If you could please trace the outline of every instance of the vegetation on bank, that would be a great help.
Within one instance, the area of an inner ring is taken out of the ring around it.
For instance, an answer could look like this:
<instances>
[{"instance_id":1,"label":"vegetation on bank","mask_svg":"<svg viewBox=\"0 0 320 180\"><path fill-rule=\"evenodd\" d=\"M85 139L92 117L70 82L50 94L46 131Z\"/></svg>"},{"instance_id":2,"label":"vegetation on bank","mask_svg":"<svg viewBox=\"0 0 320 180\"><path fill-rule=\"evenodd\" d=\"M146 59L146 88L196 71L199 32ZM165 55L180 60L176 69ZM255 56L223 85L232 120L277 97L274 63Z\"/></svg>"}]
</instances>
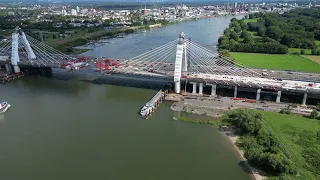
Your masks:
<instances>
[{"instance_id":1,"label":"vegetation on bank","mask_svg":"<svg viewBox=\"0 0 320 180\"><path fill-rule=\"evenodd\" d=\"M237 52L250 52L259 53L280 54L284 54L288 53L288 48L311 49L313 55L320 54L320 50L317 45L320 40L320 24L318 20L320 17L320 8L314 8L310 9L294 9L283 14L273 13L259 13L251 14L247 17L249 20L244 19L238 20L235 18L231 19L231 25L224 31L224 35L219 40L219 48Z\"/></svg>"},{"instance_id":2,"label":"vegetation on bank","mask_svg":"<svg viewBox=\"0 0 320 180\"><path fill-rule=\"evenodd\" d=\"M311 113L309 118L304 117L287 113L277 113L243 109L240 109L229 112L219 120L196 120L182 116L177 118L177 120L188 122L213 125L226 125L233 126L237 133L240 137L237 143L237 146L244 150L244 157L248 160L249 164L265 172L269 179L284 179L313 180L320 179L320 165L319 161L320 157L320 125L319 113L315 110ZM319 120L315 120L317 117Z\"/></svg>"},{"instance_id":3,"label":"vegetation on bank","mask_svg":"<svg viewBox=\"0 0 320 180\"><path fill-rule=\"evenodd\" d=\"M176 117L176 120L187 122L192 123L204 124L213 125L221 125L222 122L218 120L209 120L205 119L201 120L202 119L197 119L189 118L185 116L178 116L180 117Z\"/></svg>"},{"instance_id":4,"label":"vegetation on bank","mask_svg":"<svg viewBox=\"0 0 320 180\"><path fill-rule=\"evenodd\" d=\"M293 56L287 56L289 61L290 58L308 61L300 64L293 65L290 70L301 70L306 71L313 66L320 68L318 65L309 61L314 61L315 57L320 56L320 24L319 20L320 16L320 8L312 8L310 9L295 9L283 14L273 13L259 13L251 14L243 19L239 20L235 18L231 19L231 23L228 28L224 30L224 35L219 38L218 43L219 50L225 55L230 56L230 52L236 52L238 53L236 58L232 57L238 62L238 58L247 58L246 54L241 55L241 53L283 54L302 55L312 55L312 57L307 56L303 57L293 58ZM260 62L257 62L251 67L260 67L264 64L268 64L272 66L266 68L274 68L279 69L277 63L268 61L270 60L262 56L255 60ZM274 60L278 61L281 64L287 63L287 60L283 61L285 56L274 56ZM252 64L246 64L244 61L243 65L251 66ZM285 65L281 69L288 69ZM304 66L306 68L299 68ZM294 64L295 62L290 63Z\"/></svg>"},{"instance_id":5,"label":"vegetation on bank","mask_svg":"<svg viewBox=\"0 0 320 180\"><path fill-rule=\"evenodd\" d=\"M105 37L110 38L118 36L120 34L127 34L132 33L141 29L149 29L149 25L160 24L163 26L170 24L165 20L145 19L141 19L137 14L131 13L131 23L130 27L125 27L117 24L118 20L114 19L103 20L99 19L90 19L87 17L83 17L52 15L46 15L41 18L49 21L35 21L31 19L25 20L11 20L10 17L0 17L0 40L10 35L15 27L19 26L29 35L36 39L41 40L40 35L41 33L45 43L67 54L79 54L88 50L83 50L75 49L72 47L83 45L88 43L91 41L95 41ZM71 24L74 23L82 24L82 27L76 27Z\"/></svg>"}]
</instances>

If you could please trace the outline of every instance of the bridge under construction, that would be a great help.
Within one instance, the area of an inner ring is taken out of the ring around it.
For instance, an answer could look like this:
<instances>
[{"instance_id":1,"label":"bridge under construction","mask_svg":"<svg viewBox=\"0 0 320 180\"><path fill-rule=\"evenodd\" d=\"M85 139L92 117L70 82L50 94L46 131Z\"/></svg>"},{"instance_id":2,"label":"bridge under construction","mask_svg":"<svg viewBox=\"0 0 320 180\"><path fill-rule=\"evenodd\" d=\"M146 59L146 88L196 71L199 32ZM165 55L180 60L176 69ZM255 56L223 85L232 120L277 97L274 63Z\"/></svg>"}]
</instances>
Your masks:
<instances>
[{"instance_id":1,"label":"bridge under construction","mask_svg":"<svg viewBox=\"0 0 320 180\"><path fill-rule=\"evenodd\" d=\"M25 67L46 68L56 68L74 72L86 67L89 74L95 71L104 75L109 74L139 78L158 79L174 83L174 92L179 94L184 87L180 84L192 84L192 93L202 95L204 87L210 87L211 91L210 96L217 96L217 88L222 87L229 89L233 89L233 94L236 98L239 90L255 93L255 99L259 102L262 93L276 94L276 102L280 103L282 94L289 94L301 97L301 104L306 105L308 99L315 99L320 102L320 74L310 74L309 79L303 78L299 75L288 76L283 74L268 74L256 69L249 68L237 63L233 59L224 56L185 37L185 33L181 33L177 39L159 47L127 60L111 59L94 59L86 57L81 57L75 58L60 52L49 46L25 34L20 28L16 28L10 37L8 37L0 43L0 63L6 70L8 74L13 70L13 73L21 73L21 68ZM92 65L94 68L87 68Z\"/></svg>"}]
</instances>

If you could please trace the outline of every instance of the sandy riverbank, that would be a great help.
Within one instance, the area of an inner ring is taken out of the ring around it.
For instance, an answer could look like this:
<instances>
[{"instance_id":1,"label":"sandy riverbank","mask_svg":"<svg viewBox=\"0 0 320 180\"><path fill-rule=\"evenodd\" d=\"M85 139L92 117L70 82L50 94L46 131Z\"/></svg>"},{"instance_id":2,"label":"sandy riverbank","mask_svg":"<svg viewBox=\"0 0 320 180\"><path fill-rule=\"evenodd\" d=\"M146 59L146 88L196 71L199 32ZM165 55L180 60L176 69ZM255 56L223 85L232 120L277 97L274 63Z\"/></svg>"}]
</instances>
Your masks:
<instances>
[{"instance_id":1,"label":"sandy riverbank","mask_svg":"<svg viewBox=\"0 0 320 180\"><path fill-rule=\"evenodd\" d=\"M171 101L175 101L170 108L174 111L182 111L186 112L200 115L204 115L216 118L222 116L226 111L238 108L241 108L241 103L240 105L234 104L226 99L218 100L214 98L206 97L189 97L187 98L180 95L171 94L165 99ZM247 172L251 175L253 179L258 180L263 180L267 177L263 175L263 173L250 166L244 156L244 152L237 147L236 143L239 137L235 134L233 130L223 130L219 129L228 139L237 153L238 153L240 157L243 162ZM257 106L253 104L253 106L248 106L255 110Z\"/></svg>"},{"instance_id":2,"label":"sandy riverbank","mask_svg":"<svg viewBox=\"0 0 320 180\"><path fill-rule=\"evenodd\" d=\"M244 151L240 150L236 144L236 143L239 138L240 137L236 135L235 136L234 131L230 130L226 131L219 131L221 132L228 138L234 149L239 155L241 159L245 164L246 165L244 165L250 175L252 175L252 178L255 180L265 180L267 177L263 175L264 173L259 171L251 166L249 165L247 160L244 156Z\"/></svg>"}]
</instances>

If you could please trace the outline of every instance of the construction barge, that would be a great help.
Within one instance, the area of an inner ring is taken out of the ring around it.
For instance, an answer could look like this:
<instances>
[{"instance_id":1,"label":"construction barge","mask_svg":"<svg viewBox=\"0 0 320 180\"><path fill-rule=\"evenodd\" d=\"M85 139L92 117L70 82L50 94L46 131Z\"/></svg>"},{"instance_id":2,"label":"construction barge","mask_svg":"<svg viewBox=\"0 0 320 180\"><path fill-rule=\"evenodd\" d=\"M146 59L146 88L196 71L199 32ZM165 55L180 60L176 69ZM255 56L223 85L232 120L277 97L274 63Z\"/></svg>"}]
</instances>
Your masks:
<instances>
[{"instance_id":1,"label":"construction barge","mask_svg":"<svg viewBox=\"0 0 320 180\"><path fill-rule=\"evenodd\" d=\"M151 100L146 103L144 107L140 110L140 115L146 119L148 119L148 118L155 110L165 99L168 93L169 93L168 90L163 91L162 89L155 94Z\"/></svg>"}]
</instances>

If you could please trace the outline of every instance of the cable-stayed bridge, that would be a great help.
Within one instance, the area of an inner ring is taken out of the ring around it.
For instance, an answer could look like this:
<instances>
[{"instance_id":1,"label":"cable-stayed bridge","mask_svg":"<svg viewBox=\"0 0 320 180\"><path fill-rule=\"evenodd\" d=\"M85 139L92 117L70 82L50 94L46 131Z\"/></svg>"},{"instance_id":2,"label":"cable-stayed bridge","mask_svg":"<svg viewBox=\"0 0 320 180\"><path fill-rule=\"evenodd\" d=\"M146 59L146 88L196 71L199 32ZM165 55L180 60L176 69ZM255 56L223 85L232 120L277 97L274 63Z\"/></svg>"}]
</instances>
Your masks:
<instances>
[{"instance_id":1,"label":"cable-stayed bridge","mask_svg":"<svg viewBox=\"0 0 320 180\"><path fill-rule=\"evenodd\" d=\"M64 63L73 58L49 46L25 34L20 28L16 28L11 36L7 37L4 41L0 42L0 54L2 58L7 57L14 69L14 72L19 73L20 71L19 65L20 66L46 67L54 67L59 68Z\"/></svg>"},{"instance_id":2,"label":"cable-stayed bridge","mask_svg":"<svg viewBox=\"0 0 320 180\"><path fill-rule=\"evenodd\" d=\"M277 92L277 102L280 102L281 94L282 91L291 91L303 94L303 99L302 104L305 104L307 97L307 93L320 95L320 85L319 83L269 78L267 74L261 71L245 67L231 59L213 51L187 38L181 33L178 39L127 60L113 60L107 59L102 61L98 61L91 65L103 73L153 78L160 78L165 79L169 82L174 82L174 88L176 93L180 93L181 89L181 82L193 83L193 93L196 93L197 85L199 83L199 94L202 94L203 86L211 86L212 90L211 95L215 96L217 85L229 86L234 87L235 97L239 87L256 89L256 99L260 101L260 93L265 90ZM17 28L7 40L0 43L0 55L2 59L1 64L12 65L15 73L20 73L20 66L42 67L67 69L71 70L78 69L77 66L82 66L85 62L79 62L72 57L64 54L45 44L25 34L21 29Z\"/></svg>"}]
</instances>

